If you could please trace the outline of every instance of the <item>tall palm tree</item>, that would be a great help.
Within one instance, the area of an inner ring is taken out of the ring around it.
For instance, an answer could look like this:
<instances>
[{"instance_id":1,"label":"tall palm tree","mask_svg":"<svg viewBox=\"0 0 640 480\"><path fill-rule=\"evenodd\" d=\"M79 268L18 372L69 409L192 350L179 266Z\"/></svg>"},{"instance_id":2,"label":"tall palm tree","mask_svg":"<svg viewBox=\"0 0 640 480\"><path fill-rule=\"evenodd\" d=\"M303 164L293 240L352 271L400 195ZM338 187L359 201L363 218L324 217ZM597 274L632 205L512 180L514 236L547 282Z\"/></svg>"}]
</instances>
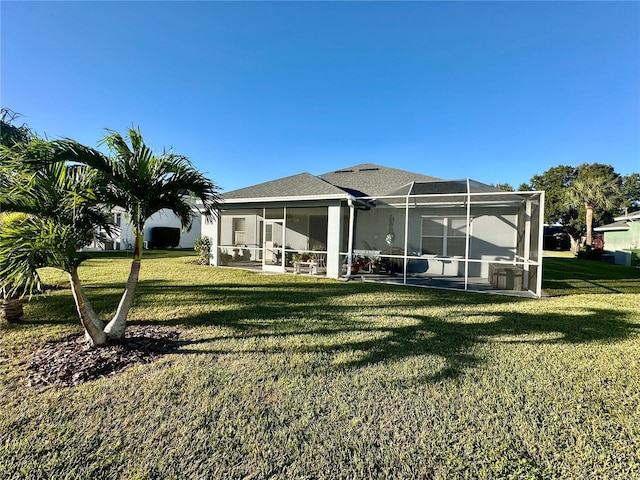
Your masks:
<instances>
[{"instance_id":1,"label":"tall palm tree","mask_svg":"<svg viewBox=\"0 0 640 480\"><path fill-rule=\"evenodd\" d=\"M592 238L594 211L596 209L612 209L618 206L618 200L617 196L618 192L619 178L611 177L600 175L583 175L574 179L566 191L567 199L569 205L574 206L584 205L586 212L586 245L590 247L592 244Z\"/></svg>"},{"instance_id":2,"label":"tall palm tree","mask_svg":"<svg viewBox=\"0 0 640 480\"><path fill-rule=\"evenodd\" d=\"M167 208L180 219L183 228L190 228L194 217L203 214L210 218L214 215L220 200L217 186L196 169L186 157L165 150L159 154L154 153L144 142L139 128L129 128L126 136L110 130L100 144L108 146L111 155L106 156L96 150L67 139L52 142L53 148L47 161L71 161L88 166L98 172L99 184L97 194L109 207L120 207L127 213L135 235L132 263L126 286L115 315L103 329L110 340L121 340L124 336L128 312L132 304L138 280L143 250L143 236L145 223L155 213ZM200 202L198 211L194 210L194 199Z\"/></svg>"}]
</instances>

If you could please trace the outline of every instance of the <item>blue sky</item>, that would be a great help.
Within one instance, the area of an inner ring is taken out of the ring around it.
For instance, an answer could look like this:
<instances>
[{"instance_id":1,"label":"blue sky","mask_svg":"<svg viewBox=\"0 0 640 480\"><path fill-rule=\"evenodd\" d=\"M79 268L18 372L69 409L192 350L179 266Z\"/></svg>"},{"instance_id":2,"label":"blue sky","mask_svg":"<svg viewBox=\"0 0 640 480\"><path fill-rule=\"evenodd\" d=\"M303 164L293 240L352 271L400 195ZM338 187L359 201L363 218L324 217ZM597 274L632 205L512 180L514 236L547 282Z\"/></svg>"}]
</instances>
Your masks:
<instances>
[{"instance_id":1,"label":"blue sky","mask_svg":"<svg viewBox=\"0 0 640 480\"><path fill-rule=\"evenodd\" d=\"M375 163L448 179L469 177L486 183L509 182L515 187L553 166L597 162L611 164L622 175L640 171L640 2L190 2L18 2L1 1L1 105L23 114L22 121L48 138L69 137L95 147L107 128L121 132L138 124L147 143L158 150L169 146L189 159L226 191L305 171L318 174L361 163Z\"/></svg>"}]
</instances>

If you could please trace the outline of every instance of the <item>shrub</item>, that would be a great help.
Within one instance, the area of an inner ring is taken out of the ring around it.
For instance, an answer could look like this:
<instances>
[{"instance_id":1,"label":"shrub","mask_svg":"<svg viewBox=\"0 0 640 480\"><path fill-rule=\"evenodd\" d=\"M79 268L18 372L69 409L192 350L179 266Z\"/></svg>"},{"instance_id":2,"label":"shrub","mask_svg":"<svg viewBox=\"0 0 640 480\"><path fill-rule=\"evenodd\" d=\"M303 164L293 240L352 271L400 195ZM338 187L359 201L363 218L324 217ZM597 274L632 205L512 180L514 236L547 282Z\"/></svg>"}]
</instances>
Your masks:
<instances>
[{"instance_id":1,"label":"shrub","mask_svg":"<svg viewBox=\"0 0 640 480\"><path fill-rule=\"evenodd\" d=\"M194 249L198 255L199 263L204 264L209 264L210 255L211 251L211 241L209 237L205 236L201 236L196 240L194 245Z\"/></svg>"}]
</instances>

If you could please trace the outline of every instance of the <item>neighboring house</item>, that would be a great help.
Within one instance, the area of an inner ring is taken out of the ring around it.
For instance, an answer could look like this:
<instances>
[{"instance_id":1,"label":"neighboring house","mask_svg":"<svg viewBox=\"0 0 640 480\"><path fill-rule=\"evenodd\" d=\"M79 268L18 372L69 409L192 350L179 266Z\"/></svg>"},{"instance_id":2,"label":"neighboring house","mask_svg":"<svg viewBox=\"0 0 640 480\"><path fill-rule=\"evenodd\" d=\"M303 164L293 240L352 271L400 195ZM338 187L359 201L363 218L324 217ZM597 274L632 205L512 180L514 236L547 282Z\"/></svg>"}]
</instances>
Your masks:
<instances>
[{"instance_id":1,"label":"neighboring house","mask_svg":"<svg viewBox=\"0 0 640 480\"><path fill-rule=\"evenodd\" d=\"M152 232L154 227L168 227L180 229L180 237L179 248L193 248L196 240L200 236L202 216L196 214L193 219L193 223L192 228L188 231L182 230L180 221L172 211L164 209L151 216L145 223L143 238L145 248L152 246ZM126 213L120 208L113 209L113 221L120 228L113 236L104 238L101 242L95 242L84 250L133 250L133 245L134 235Z\"/></svg>"},{"instance_id":2,"label":"neighboring house","mask_svg":"<svg viewBox=\"0 0 640 480\"><path fill-rule=\"evenodd\" d=\"M616 263L631 265L631 260L632 256L630 251L640 249L640 211L638 211L614 218L614 223L594 228L594 231L604 234L604 250L616 253L615 258Z\"/></svg>"},{"instance_id":3,"label":"neighboring house","mask_svg":"<svg viewBox=\"0 0 640 480\"><path fill-rule=\"evenodd\" d=\"M569 236L562 225L544 225L543 242L543 250L569 251L571 248L571 241Z\"/></svg>"},{"instance_id":4,"label":"neighboring house","mask_svg":"<svg viewBox=\"0 0 640 480\"><path fill-rule=\"evenodd\" d=\"M443 180L419 174L372 164L362 164L317 176L304 173L225 193L218 217L211 222L202 222L202 234L210 237L212 244L212 264L234 266L277 272L308 272L334 278L356 276L378 281L464 289L517 291L540 296L542 276L543 192L508 192L471 180Z\"/></svg>"}]
</instances>

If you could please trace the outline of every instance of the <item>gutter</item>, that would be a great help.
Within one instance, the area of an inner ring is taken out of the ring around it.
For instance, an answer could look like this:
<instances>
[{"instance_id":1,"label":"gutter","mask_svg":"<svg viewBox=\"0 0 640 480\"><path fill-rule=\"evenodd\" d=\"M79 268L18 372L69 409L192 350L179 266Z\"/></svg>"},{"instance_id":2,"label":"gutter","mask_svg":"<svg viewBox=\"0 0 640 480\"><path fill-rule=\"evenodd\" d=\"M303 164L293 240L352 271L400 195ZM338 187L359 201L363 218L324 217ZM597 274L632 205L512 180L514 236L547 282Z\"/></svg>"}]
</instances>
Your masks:
<instances>
[{"instance_id":1,"label":"gutter","mask_svg":"<svg viewBox=\"0 0 640 480\"><path fill-rule=\"evenodd\" d=\"M323 200L343 200L348 199L351 195L335 195L332 194L328 195L309 195L297 196L275 197L265 197L245 198L225 199L223 195L221 204L231 204L254 203L286 202L304 201Z\"/></svg>"}]
</instances>

